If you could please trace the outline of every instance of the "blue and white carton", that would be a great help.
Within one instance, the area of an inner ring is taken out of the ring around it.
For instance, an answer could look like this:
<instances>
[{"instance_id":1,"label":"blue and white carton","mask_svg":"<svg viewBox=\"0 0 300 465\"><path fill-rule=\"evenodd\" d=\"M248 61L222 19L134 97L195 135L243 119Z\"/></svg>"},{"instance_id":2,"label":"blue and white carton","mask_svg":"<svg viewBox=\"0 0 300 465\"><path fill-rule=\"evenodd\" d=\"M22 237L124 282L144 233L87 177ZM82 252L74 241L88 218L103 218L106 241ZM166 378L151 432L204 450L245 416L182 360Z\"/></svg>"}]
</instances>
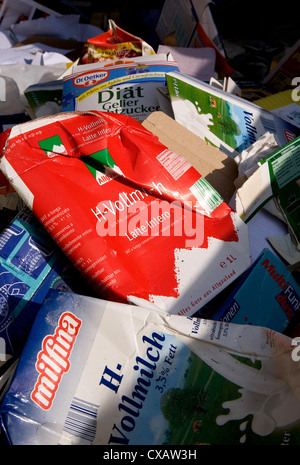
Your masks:
<instances>
[{"instance_id":1,"label":"blue and white carton","mask_svg":"<svg viewBox=\"0 0 300 465\"><path fill-rule=\"evenodd\" d=\"M80 65L73 65L63 79L63 94L62 111L87 111L94 110L127 115L138 121L142 122L152 113L161 109L159 90L167 89L166 74L172 71L178 71L178 66L170 54L159 54L147 56L130 58L107 63L103 62Z\"/></svg>"},{"instance_id":2,"label":"blue and white carton","mask_svg":"<svg viewBox=\"0 0 300 465\"><path fill-rule=\"evenodd\" d=\"M294 381L299 375L300 366L293 360L294 349L291 338L270 329L249 325L240 325L177 315L171 315L132 305L112 302L70 293L62 293L51 290L37 316L13 378L0 407L1 424L11 445L106 445L110 446L153 445L244 444L248 445L277 444L300 444L300 401L297 395Z\"/></svg>"},{"instance_id":3,"label":"blue and white carton","mask_svg":"<svg viewBox=\"0 0 300 465\"><path fill-rule=\"evenodd\" d=\"M72 291L81 289L78 282L82 282L70 262L57 247L46 231L29 209L23 208L3 231L0 235L0 365L11 357L19 355L26 340L35 317L50 288L62 291Z\"/></svg>"}]
</instances>

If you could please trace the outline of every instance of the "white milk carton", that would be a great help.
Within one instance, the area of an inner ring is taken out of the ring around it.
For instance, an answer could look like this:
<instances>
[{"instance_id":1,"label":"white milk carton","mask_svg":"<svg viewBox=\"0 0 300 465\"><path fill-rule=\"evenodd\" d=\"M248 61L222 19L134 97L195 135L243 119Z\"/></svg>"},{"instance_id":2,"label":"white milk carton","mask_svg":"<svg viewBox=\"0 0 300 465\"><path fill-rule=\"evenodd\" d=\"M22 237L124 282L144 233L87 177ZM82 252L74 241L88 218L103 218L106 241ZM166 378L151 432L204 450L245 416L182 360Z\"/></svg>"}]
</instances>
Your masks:
<instances>
[{"instance_id":1,"label":"white milk carton","mask_svg":"<svg viewBox=\"0 0 300 465\"><path fill-rule=\"evenodd\" d=\"M11 384L4 397L0 411L2 425L11 443L17 445L44 445L48 444L129 446L134 445L196 445L200 444L237 445L273 445L286 443L298 445L300 437L300 402L296 387L299 383L300 364L295 363L299 349L292 346L292 339L268 329L250 325L239 325L154 312L145 308L109 302L73 294L50 291L48 298L38 315Z\"/></svg>"}]
</instances>

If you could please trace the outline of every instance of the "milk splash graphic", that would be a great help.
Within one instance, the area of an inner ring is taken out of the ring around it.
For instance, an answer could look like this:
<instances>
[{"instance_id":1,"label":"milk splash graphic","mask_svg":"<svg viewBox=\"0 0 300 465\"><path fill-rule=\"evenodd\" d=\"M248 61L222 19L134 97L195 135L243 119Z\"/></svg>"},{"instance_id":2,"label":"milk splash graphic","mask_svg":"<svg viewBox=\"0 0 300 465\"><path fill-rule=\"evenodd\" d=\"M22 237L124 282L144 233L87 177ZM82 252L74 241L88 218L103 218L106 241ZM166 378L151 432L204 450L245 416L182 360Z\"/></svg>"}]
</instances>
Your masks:
<instances>
[{"instance_id":1,"label":"milk splash graphic","mask_svg":"<svg viewBox=\"0 0 300 465\"><path fill-rule=\"evenodd\" d=\"M249 424L253 433L262 436L269 436L276 428L285 427L292 424L300 419L300 404L299 400L286 383L278 378L278 366L275 358L254 357L245 355L251 362L260 361L262 366L259 370L243 363L233 357L234 351L201 342L193 350L208 366L233 383L241 387L238 391L242 396L234 400L227 401L222 404L223 409L229 409L229 413L216 417L216 425L222 426L231 421L243 420L240 425L240 431L244 432ZM295 386L299 384L299 374L295 373L296 365L292 365L292 379L287 380ZM246 433L240 437L240 443L246 443Z\"/></svg>"},{"instance_id":2,"label":"milk splash graphic","mask_svg":"<svg viewBox=\"0 0 300 465\"><path fill-rule=\"evenodd\" d=\"M300 406L296 398L291 393L288 388L282 389L272 394L265 394L249 391L246 387L239 390L241 398L223 403L223 407L231 411L226 415L221 415L216 419L216 423L221 426L230 421L235 420L240 420L245 418L249 415L253 416L251 427L254 433L261 436L266 436L272 433L276 428L283 427L292 423L300 418ZM241 442L245 442L247 435L241 436ZM247 421L241 424L241 430L246 427Z\"/></svg>"},{"instance_id":3,"label":"milk splash graphic","mask_svg":"<svg viewBox=\"0 0 300 465\"><path fill-rule=\"evenodd\" d=\"M177 121L189 130L205 140L208 140L214 145L226 153L231 156L236 152L230 146L213 134L209 127L215 125L212 119L213 117L211 113L206 113L208 114L201 113L201 109L197 101L193 104L190 100L177 98L172 101L173 109L176 116L176 121Z\"/></svg>"}]
</instances>

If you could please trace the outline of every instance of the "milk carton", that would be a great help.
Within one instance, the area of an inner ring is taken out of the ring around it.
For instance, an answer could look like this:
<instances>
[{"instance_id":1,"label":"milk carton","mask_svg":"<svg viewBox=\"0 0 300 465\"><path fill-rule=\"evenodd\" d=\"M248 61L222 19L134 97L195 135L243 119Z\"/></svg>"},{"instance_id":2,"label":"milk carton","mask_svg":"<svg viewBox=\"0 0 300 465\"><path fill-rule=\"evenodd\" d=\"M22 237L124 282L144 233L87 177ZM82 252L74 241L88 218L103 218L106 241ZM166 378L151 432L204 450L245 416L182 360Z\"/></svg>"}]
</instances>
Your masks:
<instances>
[{"instance_id":1,"label":"milk carton","mask_svg":"<svg viewBox=\"0 0 300 465\"><path fill-rule=\"evenodd\" d=\"M262 445L299 444L300 402L296 392L299 378L299 365L293 361L294 350L291 339L272 330L250 325L239 325L195 318L164 314L140 307L109 302L73 294L51 291L35 321L27 344L22 354L13 380L1 404L0 413L2 425L10 442L15 445L108 445L113 453L124 446L141 445L148 446L159 445L194 445L206 444L219 445Z\"/></svg>"},{"instance_id":2,"label":"milk carton","mask_svg":"<svg viewBox=\"0 0 300 465\"><path fill-rule=\"evenodd\" d=\"M240 97L224 91L194 78L177 72L167 73L167 83L175 119L190 130L220 149L229 156L234 157L255 142L266 132L274 133L279 147L285 144L300 134L300 129L276 115Z\"/></svg>"},{"instance_id":3,"label":"milk carton","mask_svg":"<svg viewBox=\"0 0 300 465\"><path fill-rule=\"evenodd\" d=\"M54 117L45 117L14 129L10 133L0 167L21 197L33 211L54 240L93 287L99 296L108 300L134 303L182 315L191 315L245 271L251 262L248 228L204 177L184 158L159 142L158 138L134 119L128 116L94 110L93 112L64 112Z\"/></svg>"},{"instance_id":4,"label":"milk carton","mask_svg":"<svg viewBox=\"0 0 300 465\"><path fill-rule=\"evenodd\" d=\"M76 288L78 292L88 289L88 285L84 286L76 271L29 209L23 208L5 229L0 233L0 365L11 357L19 355L26 340L35 317L49 289L72 291Z\"/></svg>"}]
</instances>

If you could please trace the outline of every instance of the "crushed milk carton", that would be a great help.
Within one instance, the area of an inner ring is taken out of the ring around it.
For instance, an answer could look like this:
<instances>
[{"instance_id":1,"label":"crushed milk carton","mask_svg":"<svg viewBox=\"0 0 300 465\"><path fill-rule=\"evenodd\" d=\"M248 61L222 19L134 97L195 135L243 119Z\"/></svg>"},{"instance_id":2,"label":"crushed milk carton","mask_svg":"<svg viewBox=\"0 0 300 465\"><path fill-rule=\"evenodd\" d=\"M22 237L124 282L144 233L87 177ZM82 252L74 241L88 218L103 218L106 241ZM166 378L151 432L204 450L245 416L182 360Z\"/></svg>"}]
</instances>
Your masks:
<instances>
[{"instance_id":1,"label":"crushed milk carton","mask_svg":"<svg viewBox=\"0 0 300 465\"><path fill-rule=\"evenodd\" d=\"M255 262L245 274L235 289L212 318L218 321L265 326L279 332L283 332L295 314L300 308L300 289L292 275L280 259L268 249L264 249Z\"/></svg>"},{"instance_id":2,"label":"crushed milk carton","mask_svg":"<svg viewBox=\"0 0 300 465\"><path fill-rule=\"evenodd\" d=\"M293 347L291 338L269 329L250 325L240 325L155 312L146 308L109 302L73 294L51 291L37 317L17 367L14 378L1 403L0 412L2 425L10 443L16 445L101 445L118 446L143 445L198 445L202 444L223 445L298 445L300 438L300 401L297 389L299 385L300 365L296 363L298 347Z\"/></svg>"},{"instance_id":3,"label":"crushed milk carton","mask_svg":"<svg viewBox=\"0 0 300 465\"><path fill-rule=\"evenodd\" d=\"M237 191L236 200L236 212L247 222L265 205L271 200L275 199L275 213L287 224L289 233L286 243L279 237L269 238L270 243L287 262L293 265L299 262L300 258L300 211L299 207L300 195L300 189L299 185L300 175L300 135L288 143L276 149L272 153L258 161L257 168Z\"/></svg>"},{"instance_id":4,"label":"crushed milk carton","mask_svg":"<svg viewBox=\"0 0 300 465\"><path fill-rule=\"evenodd\" d=\"M19 212L11 223L0 233L0 343L1 348L0 364L13 356L19 355L25 342L35 317L49 289L69 291L76 289L82 291L83 287L78 279L77 272L63 255L46 231L40 224L29 209L25 208Z\"/></svg>"},{"instance_id":5,"label":"crushed milk carton","mask_svg":"<svg viewBox=\"0 0 300 465\"><path fill-rule=\"evenodd\" d=\"M24 91L24 95L28 102L27 108L26 108L32 119L60 112L62 108L63 80L58 79L54 81L33 84L27 87Z\"/></svg>"},{"instance_id":6,"label":"crushed milk carton","mask_svg":"<svg viewBox=\"0 0 300 465\"><path fill-rule=\"evenodd\" d=\"M160 143L157 137L132 118L112 113L92 111L88 113L80 112L62 113L54 117L46 117L15 128L10 132L1 162L1 169L24 201L30 207L46 229L72 262L93 286L99 296L108 300L136 303L162 309L169 313L190 315L238 277L251 263L248 228L215 190L187 160Z\"/></svg>"},{"instance_id":7,"label":"crushed milk carton","mask_svg":"<svg viewBox=\"0 0 300 465\"><path fill-rule=\"evenodd\" d=\"M178 66L170 55L161 54L142 57L136 57L110 62L95 63L84 65L74 65L68 74L64 78L62 111L85 110L96 110L128 115L142 122L151 113L160 109L158 89L167 87L165 75L169 72L178 70Z\"/></svg>"},{"instance_id":8,"label":"crushed milk carton","mask_svg":"<svg viewBox=\"0 0 300 465\"><path fill-rule=\"evenodd\" d=\"M194 78L177 72L167 73L166 79L175 119L190 130L217 147L229 156L233 157L254 143L266 132L274 133L278 144L282 146L300 134L300 129L276 115L240 97L224 91Z\"/></svg>"}]
</instances>

